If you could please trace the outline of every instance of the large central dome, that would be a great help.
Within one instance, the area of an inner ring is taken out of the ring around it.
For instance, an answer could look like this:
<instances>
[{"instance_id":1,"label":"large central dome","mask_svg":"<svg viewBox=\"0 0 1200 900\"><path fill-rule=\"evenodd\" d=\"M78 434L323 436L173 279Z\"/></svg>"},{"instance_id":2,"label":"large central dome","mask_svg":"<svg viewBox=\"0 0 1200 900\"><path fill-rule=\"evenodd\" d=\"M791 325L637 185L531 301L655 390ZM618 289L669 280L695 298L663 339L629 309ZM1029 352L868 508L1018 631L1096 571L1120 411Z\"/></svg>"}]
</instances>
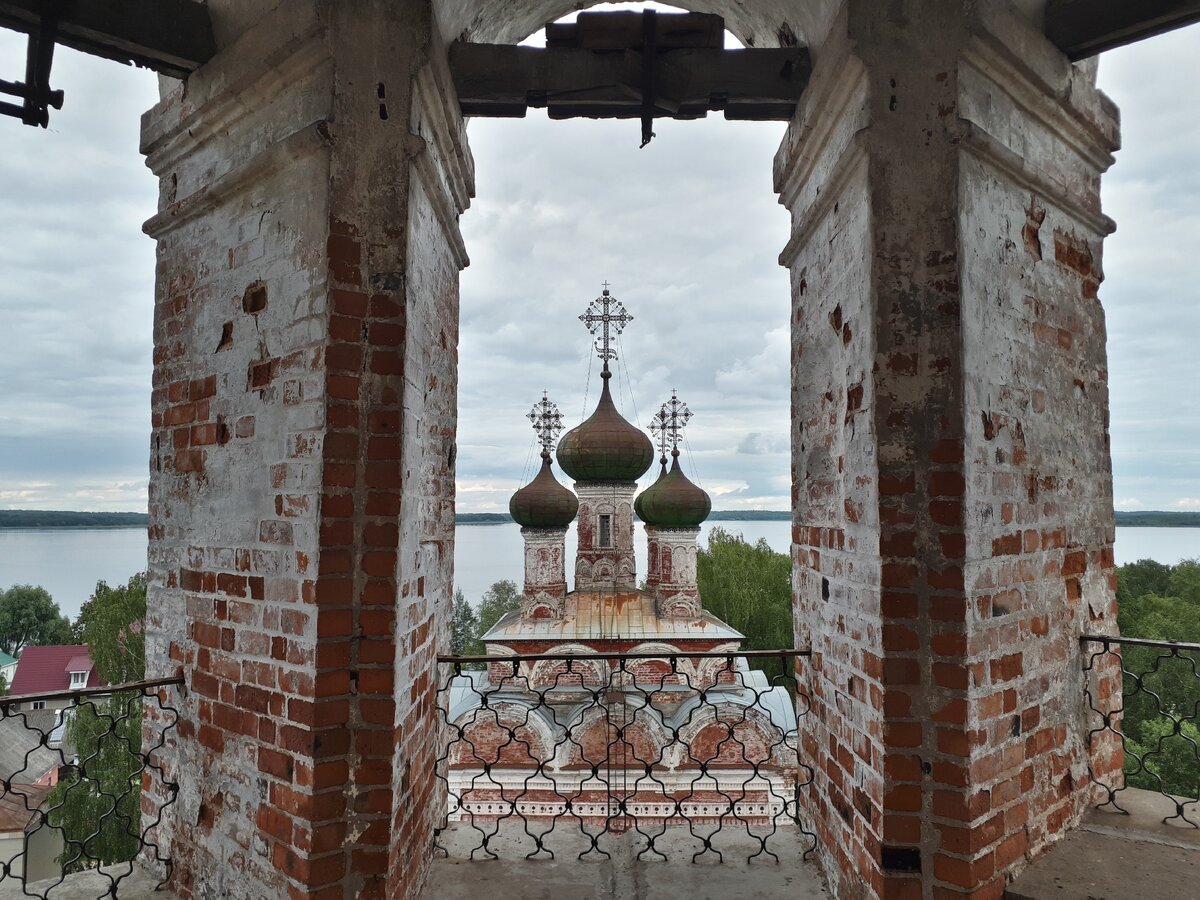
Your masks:
<instances>
[{"instance_id":1,"label":"large central dome","mask_svg":"<svg viewBox=\"0 0 1200 900\"><path fill-rule=\"evenodd\" d=\"M574 480L581 482L636 482L652 463L654 454L653 446L648 436L621 416L612 401L609 386L611 375L606 366L602 373L603 385L600 400L594 413L580 425L566 433L557 447L557 459L563 471Z\"/></svg>"}]
</instances>

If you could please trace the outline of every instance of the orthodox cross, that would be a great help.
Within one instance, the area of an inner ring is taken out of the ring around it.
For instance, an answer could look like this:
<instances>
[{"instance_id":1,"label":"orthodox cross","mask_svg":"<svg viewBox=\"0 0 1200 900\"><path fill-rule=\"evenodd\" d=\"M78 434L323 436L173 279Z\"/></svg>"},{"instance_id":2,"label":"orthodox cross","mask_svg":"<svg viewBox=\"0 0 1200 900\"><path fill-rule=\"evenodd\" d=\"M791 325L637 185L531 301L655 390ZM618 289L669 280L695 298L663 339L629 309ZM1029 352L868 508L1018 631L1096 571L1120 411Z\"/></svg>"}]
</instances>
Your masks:
<instances>
[{"instance_id":1,"label":"orthodox cross","mask_svg":"<svg viewBox=\"0 0 1200 900\"><path fill-rule=\"evenodd\" d=\"M678 399L676 391L673 390L671 399L663 404L653 417L650 428L658 441L661 453L665 459L668 445L676 452L683 437L683 430L693 414L684 402Z\"/></svg>"},{"instance_id":2,"label":"orthodox cross","mask_svg":"<svg viewBox=\"0 0 1200 900\"><path fill-rule=\"evenodd\" d=\"M530 420L537 435L544 454L549 454L555 445L559 436L564 428L561 414L556 404L548 400L547 392L543 391L543 399L535 403L526 417Z\"/></svg>"},{"instance_id":3,"label":"orthodox cross","mask_svg":"<svg viewBox=\"0 0 1200 900\"><path fill-rule=\"evenodd\" d=\"M605 281L601 296L592 301L585 313L579 317L589 332L595 339L595 349L607 367L607 361L616 358L616 353L612 348L612 339L621 334L624 328L634 318L627 311L621 302L610 295L608 282Z\"/></svg>"}]
</instances>

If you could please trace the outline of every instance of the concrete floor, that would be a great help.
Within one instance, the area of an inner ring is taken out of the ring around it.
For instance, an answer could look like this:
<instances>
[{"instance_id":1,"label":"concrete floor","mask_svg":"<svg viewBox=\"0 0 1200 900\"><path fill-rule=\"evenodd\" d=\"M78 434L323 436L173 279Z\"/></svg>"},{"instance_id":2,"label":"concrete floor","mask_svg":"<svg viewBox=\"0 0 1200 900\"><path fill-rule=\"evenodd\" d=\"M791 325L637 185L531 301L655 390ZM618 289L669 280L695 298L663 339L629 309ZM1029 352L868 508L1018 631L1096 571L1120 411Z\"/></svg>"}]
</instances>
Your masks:
<instances>
[{"instance_id":1,"label":"concrete floor","mask_svg":"<svg viewBox=\"0 0 1200 900\"><path fill-rule=\"evenodd\" d=\"M1174 806L1159 794L1131 789L1120 792L1118 801L1130 814L1098 809L1088 814L1082 825L1039 859L1008 887L1006 900L1165 900L1194 900L1200 896L1200 830L1185 823L1162 824L1163 817L1174 814ZM1200 822L1200 804L1193 802L1187 807L1189 818Z\"/></svg>"},{"instance_id":2,"label":"concrete floor","mask_svg":"<svg viewBox=\"0 0 1200 900\"><path fill-rule=\"evenodd\" d=\"M700 862L690 862L701 845L688 835L686 828L674 828L656 842L669 860L636 860L637 853L644 846L636 832L603 838L600 845L612 858L578 860L578 853L590 845L576 833L558 827L547 844L555 853L555 859L526 860L523 856L535 847L519 827L503 830L492 845L500 860L466 860L471 847L478 844L479 833L460 823L443 837L451 857L435 859L422 900L593 900L598 897L619 900L753 900L776 897L805 900L828 897L815 864L801 859L805 845L793 830L778 832L767 845L780 857L780 863L763 857L747 864L746 857L760 846L745 835L723 835L714 843L725 855L722 863L709 854Z\"/></svg>"}]
</instances>

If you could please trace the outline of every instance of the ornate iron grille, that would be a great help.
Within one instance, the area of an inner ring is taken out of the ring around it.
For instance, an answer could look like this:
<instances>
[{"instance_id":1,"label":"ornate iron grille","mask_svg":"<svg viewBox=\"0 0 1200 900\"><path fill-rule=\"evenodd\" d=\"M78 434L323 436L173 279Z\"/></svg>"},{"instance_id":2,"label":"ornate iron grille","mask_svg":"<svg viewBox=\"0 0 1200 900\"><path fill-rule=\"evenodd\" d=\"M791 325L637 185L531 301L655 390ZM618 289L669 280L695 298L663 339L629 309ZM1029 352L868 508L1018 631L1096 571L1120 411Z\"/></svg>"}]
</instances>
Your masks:
<instances>
[{"instance_id":1,"label":"ornate iron grille","mask_svg":"<svg viewBox=\"0 0 1200 900\"><path fill-rule=\"evenodd\" d=\"M0 890L15 881L20 884L20 896L45 898L59 895L58 886L79 872L91 872L85 885L73 877L72 891L93 888L95 897L117 897L134 872L134 858L139 857L167 884L172 863L152 836L167 809L175 802L179 786L168 778L155 757L178 722L173 691L184 683L182 676L106 687L0 698L0 823L22 836L20 852L0 854ZM154 792L158 797L153 818L143 817L142 792Z\"/></svg>"},{"instance_id":2,"label":"ornate iron grille","mask_svg":"<svg viewBox=\"0 0 1200 900\"><path fill-rule=\"evenodd\" d=\"M555 851L608 858L617 838L634 840L638 859L665 859L682 845L693 850L693 862L711 854L719 862L739 847L748 850L748 859L779 859L783 831L790 831L805 858L816 848L816 835L805 825L800 792L812 782L813 770L800 755L797 726L809 703L794 674L769 681L765 673L749 668L750 661L772 658L795 661L809 650L726 652L563 653L477 657L440 656L439 705L445 738L435 771L447 794L447 812L435 835L435 850L445 855L497 859L496 844L519 848L527 858L555 858Z\"/></svg>"},{"instance_id":3,"label":"ornate iron grille","mask_svg":"<svg viewBox=\"0 0 1200 900\"><path fill-rule=\"evenodd\" d=\"M1174 805L1174 814L1164 817L1200 828L1200 668L1200 644L1112 636L1086 635L1081 638L1088 678L1085 689L1088 706L1101 724L1089 732L1092 778L1107 794L1101 806L1127 812L1120 804L1120 792L1130 787L1158 792ZM1105 762L1120 747L1123 751L1123 765Z\"/></svg>"}]
</instances>

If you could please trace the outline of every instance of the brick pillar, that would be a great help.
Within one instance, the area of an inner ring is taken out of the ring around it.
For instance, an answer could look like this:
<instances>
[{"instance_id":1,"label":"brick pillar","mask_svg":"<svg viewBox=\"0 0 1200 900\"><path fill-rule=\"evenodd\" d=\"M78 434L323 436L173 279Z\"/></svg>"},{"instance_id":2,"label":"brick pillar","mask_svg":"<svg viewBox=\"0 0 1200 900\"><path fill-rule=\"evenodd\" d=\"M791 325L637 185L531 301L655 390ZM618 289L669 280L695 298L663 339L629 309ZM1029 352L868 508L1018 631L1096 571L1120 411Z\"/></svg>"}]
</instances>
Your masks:
<instances>
[{"instance_id":1,"label":"brick pillar","mask_svg":"<svg viewBox=\"0 0 1200 900\"><path fill-rule=\"evenodd\" d=\"M182 896L412 897L421 882L440 802L433 773L436 731L434 653L447 642L452 570L459 269L467 263L456 221L471 195L471 161L441 51L433 44L427 4L418 2L290 3L270 13L219 0L211 4L222 35L236 35L217 57L164 99L143 121L143 149L162 184L159 213L146 226L158 243L151 491L151 570L147 654L152 676L183 667L188 683L176 739L163 760L182 790L160 833L176 865L176 887Z\"/></svg>"},{"instance_id":2,"label":"brick pillar","mask_svg":"<svg viewBox=\"0 0 1200 900\"><path fill-rule=\"evenodd\" d=\"M813 80L777 157L776 186L792 214L793 232L780 260L791 269L793 293L793 504L797 645L814 648L804 673L814 708L801 722L803 745L815 763L816 781L806 797L820 837L817 850L838 896L933 897L1000 897L1006 878L1076 821L1089 798L1087 730L1078 636L1086 630L1115 628L1104 318L1098 299L1101 242L1113 225L1099 211L1099 180L1117 143L1116 110L1094 87L1094 68L1073 67L1022 19L991 4L912 0L888 7L851 0L818 53Z\"/></svg>"}]
</instances>

